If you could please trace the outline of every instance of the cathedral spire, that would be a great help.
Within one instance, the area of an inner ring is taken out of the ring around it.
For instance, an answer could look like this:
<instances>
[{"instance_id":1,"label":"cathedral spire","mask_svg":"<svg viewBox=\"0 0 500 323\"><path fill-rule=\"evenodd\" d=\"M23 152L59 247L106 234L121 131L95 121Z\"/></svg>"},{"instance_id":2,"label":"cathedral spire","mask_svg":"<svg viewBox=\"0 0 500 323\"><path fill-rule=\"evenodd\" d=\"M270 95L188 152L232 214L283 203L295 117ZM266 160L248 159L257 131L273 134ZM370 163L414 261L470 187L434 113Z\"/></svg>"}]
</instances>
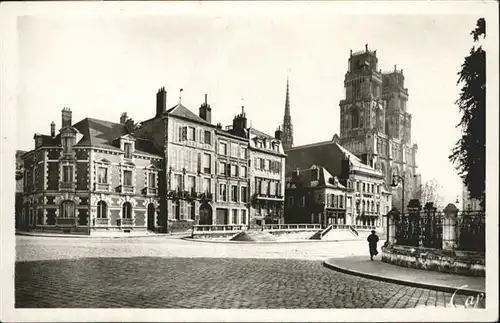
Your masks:
<instances>
[{"instance_id":1,"label":"cathedral spire","mask_svg":"<svg viewBox=\"0 0 500 323\"><path fill-rule=\"evenodd\" d=\"M290 105L289 88L289 77L287 76L286 94L285 103L285 112L283 122L283 134L282 138L283 148L286 150L292 147L293 145L293 127L291 119Z\"/></svg>"}]
</instances>

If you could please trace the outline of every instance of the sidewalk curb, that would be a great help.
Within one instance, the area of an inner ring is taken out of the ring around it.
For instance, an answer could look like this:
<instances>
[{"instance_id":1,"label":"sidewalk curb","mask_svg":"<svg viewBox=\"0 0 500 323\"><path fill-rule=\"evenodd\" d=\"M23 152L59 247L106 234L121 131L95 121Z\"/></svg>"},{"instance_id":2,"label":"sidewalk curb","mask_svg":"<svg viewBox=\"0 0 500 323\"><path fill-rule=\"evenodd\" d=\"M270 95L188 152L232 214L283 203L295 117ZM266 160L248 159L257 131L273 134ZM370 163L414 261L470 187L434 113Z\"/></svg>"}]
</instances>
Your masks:
<instances>
[{"instance_id":1,"label":"sidewalk curb","mask_svg":"<svg viewBox=\"0 0 500 323\"><path fill-rule=\"evenodd\" d=\"M116 239L125 238L129 239L136 238L151 238L155 237L156 238L160 237L167 238L182 238L183 235L179 234L161 234L139 235L134 235L126 236L128 235L118 236L106 236L84 235L77 235L51 234L33 233L21 232L17 232L14 234L20 236L43 237L70 238L75 239L73 238L80 239L97 239L101 238L108 239Z\"/></svg>"},{"instance_id":2,"label":"sidewalk curb","mask_svg":"<svg viewBox=\"0 0 500 323\"><path fill-rule=\"evenodd\" d=\"M380 276L367 273L359 271L348 269L334 264L331 259L323 260L323 265L328 268L333 270L347 274L361 277L369 279L392 283L396 284L409 286L418 288L422 288L435 290L453 294L453 293L465 295L470 296L475 296L482 293L486 296L486 291L475 290L467 288L458 290L455 288L447 286L432 284L423 283L405 280L398 279L386 276Z\"/></svg>"},{"instance_id":3,"label":"sidewalk curb","mask_svg":"<svg viewBox=\"0 0 500 323\"><path fill-rule=\"evenodd\" d=\"M240 241L220 240L198 239L190 237L183 237L182 239L187 241L196 242L210 243L231 244L275 244L298 243L317 243L321 242L325 243L330 242L345 242L362 241L360 240L313 240L308 239L292 241Z\"/></svg>"}]
</instances>

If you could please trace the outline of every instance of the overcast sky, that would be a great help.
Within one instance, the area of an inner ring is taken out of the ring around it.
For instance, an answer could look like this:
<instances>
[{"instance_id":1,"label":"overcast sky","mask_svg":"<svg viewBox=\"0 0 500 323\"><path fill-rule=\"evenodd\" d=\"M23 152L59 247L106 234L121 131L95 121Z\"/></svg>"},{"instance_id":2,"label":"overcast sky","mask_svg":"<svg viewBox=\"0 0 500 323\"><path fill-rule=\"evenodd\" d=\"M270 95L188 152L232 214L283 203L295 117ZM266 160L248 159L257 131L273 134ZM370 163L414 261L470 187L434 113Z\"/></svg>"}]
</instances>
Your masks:
<instances>
[{"instance_id":1,"label":"overcast sky","mask_svg":"<svg viewBox=\"0 0 500 323\"><path fill-rule=\"evenodd\" d=\"M343 82L350 50L362 50L367 42L370 49L376 49L381 70L403 69L409 94L408 111L413 115L412 138L419 146L417 161L424 181L436 178L441 185L445 203L453 201L461 192L461 184L454 168L447 158L461 131L454 126L459 122L458 110L454 103L458 96L457 73L472 44L470 32L475 26L478 15L377 15L253 15L173 15L77 17L36 15L18 18L19 74L17 105L17 149L28 150L33 148L33 133L50 133L50 121L55 121L58 130L61 125L61 109L68 106L73 112L73 122L89 117L118 122L122 111L138 121L153 117L155 112L155 96L158 88L166 87L169 108L178 103L179 89L184 88L182 103L196 114L206 92L212 109L214 123L230 124L234 115L240 112L243 103L252 126L271 134L283 120L287 74L290 79L291 110L295 145L299 145L328 140L339 131L339 101L344 98Z\"/></svg>"}]
</instances>

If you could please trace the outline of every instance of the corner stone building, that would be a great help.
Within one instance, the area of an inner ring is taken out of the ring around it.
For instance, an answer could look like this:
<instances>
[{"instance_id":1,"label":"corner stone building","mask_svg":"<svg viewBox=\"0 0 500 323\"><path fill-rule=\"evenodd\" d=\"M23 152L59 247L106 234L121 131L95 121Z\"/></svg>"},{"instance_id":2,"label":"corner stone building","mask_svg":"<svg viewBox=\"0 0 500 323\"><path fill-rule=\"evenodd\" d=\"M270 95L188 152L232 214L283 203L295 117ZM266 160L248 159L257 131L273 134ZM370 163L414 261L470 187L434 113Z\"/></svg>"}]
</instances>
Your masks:
<instances>
[{"instance_id":1,"label":"corner stone building","mask_svg":"<svg viewBox=\"0 0 500 323\"><path fill-rule=\"evenodd\" d=\"M62 109L62 127L56 136L55 123L51 123L51 135L34 134L35 149L26 153L22 157L24 166L23 187L23 210L17 226L31 230L91 234L95 232L111 230L128 231L142 231L158 229L158 174L161 158L159 151L150 141L137 138L128 130L123 117L120 124L89 118L72 125L72 112L68 109Z\"/></svg>"},{"instance_id":2,"label":"corner stone building","mask_svg":"<svg viewBox=\"0 0 500 323\"><path fill-rule=\"evenodd\" d=\"M392 175L405 176L405 199L409 201L420 184L420 178L417 173L416 155L418 150L417 145L412 143L411 136L411 127L412 117L407 108L408 96L408 89L404 87L404 79L403 70L397 70L395 65L393 71L385 73L378 69L378 60L375 51L371 51L366 44L365 51L351 52L348 64L348 70L345 76L344 84L346 96L340 103L340 144L355 155L365 160L377 170L381 171L388 186L392 183ZM399 200L401 196L401 189L393 190L394 197Z\"/></svg>"}]
</instances>

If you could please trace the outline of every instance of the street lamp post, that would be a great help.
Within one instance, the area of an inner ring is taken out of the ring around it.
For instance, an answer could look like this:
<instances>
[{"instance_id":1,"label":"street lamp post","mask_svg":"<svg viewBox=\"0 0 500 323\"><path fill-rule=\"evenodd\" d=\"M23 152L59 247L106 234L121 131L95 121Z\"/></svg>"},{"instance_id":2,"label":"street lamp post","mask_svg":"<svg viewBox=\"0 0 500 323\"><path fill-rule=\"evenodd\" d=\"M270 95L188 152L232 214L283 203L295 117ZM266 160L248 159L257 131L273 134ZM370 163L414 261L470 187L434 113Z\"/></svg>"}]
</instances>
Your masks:
<instances>
[{"instance_id":1,"label":"street lamp post","mask_svg":"<svg viewBox=\"0 0 500 323\"><path fill-rule=\"evenodd\" d=\"M394 174L393 177L392 184L391 182L391 187L397 187L400 181L402 184L402 207L401 212L403 215L404 211L404 200L405 186L405 182L404 177L400 176L401 175Z\"/></svg>"}]
</instances>

